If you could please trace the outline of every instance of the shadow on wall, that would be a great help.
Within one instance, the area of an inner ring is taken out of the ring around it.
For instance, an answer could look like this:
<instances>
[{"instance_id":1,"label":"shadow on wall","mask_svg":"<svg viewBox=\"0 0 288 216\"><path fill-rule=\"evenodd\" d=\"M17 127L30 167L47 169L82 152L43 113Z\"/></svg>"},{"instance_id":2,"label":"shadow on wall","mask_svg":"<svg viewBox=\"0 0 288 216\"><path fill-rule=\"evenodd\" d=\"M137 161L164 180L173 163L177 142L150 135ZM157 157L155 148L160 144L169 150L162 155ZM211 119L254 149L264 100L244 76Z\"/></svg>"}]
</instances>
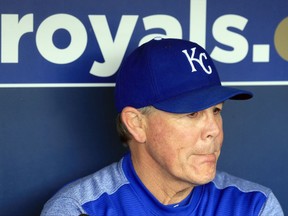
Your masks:
<instances>
[{"instance_id":1,"label":"shadow on wall","mask_svg":"<svg viewBox=\"0 0 288 216\"><path fill-rule=\"evenodd\" d=\"M1 89L0 96L3 102L0 108L1 145L0 158L1 165L0 178L1 184L0 203L1 215L39 215L43 205L53 194L65 184L92 173L121 157L125 150L119 142L115 127L115 121L116 113L113 102L113 88L42 88L40 89Z\"/></svg>"}]
</instances>

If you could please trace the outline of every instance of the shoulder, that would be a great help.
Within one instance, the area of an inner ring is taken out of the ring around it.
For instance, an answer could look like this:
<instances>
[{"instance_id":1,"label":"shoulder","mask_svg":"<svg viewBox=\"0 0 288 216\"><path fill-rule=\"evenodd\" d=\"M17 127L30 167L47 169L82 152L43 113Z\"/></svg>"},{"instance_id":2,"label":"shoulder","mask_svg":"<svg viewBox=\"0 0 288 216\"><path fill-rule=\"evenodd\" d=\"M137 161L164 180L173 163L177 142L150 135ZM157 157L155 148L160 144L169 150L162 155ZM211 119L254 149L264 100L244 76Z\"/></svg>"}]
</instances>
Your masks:
<instances>
[{"instance_id":1,"label":"shoulder","mask_svg":"<svg viewBox=\"0 0 288 216\"><path fill-rule=\"evenodd\" d=\"M227 173L218 171L215 178L212 182L217 191L221 191L222 196L226 197L230 200L233 200L234 203L246 203L249 208L258 206L259 211L259 215L275 215L280 216L284 215L281 207L277 199L271 190L271 189L256 183L236 177Z\"/></svg>"},{"instance_id":2,"label":"shoulder","mask_svg":"<svg viewBox=\"0 0 288 216\"><path fill-rule=\"evenodd\" d=\"M77 199L82 202L86 202L91 200L96 199L104 193L110 194L114 193L117 189L125 184L128 184L128 181L122 170L122 159L120 162L112 164L90 175L76 181L68 185L58 192L55 196L64 196L73 197Z\"/></svg>"},{"instance_id":3,"label":"shoulder","mask_svg":"<svg viewBox=\"0 0 288 216\"><path fill-rule=\"evenodd\" d=\"M229 187L233 187L244 193L254 192L258 192L262 194L266 197L268 197L271 192L272 191L268 188L259 184L240 178L229 174L225 172L223 172L217 171L217 173L215 179L214 178L213 182L218 189L224 189Z\"/></svg>"},{"instance_id":4,"label":"shoulder","mask_svg":"<svg viewBox=\"0 0 288 216\"><path fill-rule=\"evenodd\" d=\"M110 195L116 192L120 187L129 183L123 171L122 166L123 159L117 163L114 163L90 175L80 179L65 186L52 197L46 204L44 209L52 209L56 206L66 209L65 204L69 208L79 209L79 213L83 212L82 206L86 203L97 200L101 195L106 194Z\"/></svg>"}]
</instances>

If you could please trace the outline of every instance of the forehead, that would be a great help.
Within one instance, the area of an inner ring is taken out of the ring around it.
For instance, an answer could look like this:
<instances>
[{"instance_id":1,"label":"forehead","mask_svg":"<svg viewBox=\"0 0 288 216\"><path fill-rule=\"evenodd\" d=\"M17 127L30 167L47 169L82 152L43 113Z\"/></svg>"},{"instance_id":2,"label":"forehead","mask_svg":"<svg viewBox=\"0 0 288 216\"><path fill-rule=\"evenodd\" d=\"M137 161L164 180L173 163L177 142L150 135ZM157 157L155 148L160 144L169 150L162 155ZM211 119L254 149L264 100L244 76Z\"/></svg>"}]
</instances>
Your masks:
<instances>
[{"instance_id":1,"label":"forehead","mask_svg":"<svg viewBox=\"0 0 288 216\"><path fill-rule=\"evenodd\" d=\"M195 113L192 111L193 112L183 113L173 113L164 111L156 108L152 106L151 107L148 112L142 113L145 114L151 114L153 113L155 115L160 115L160 114L162 115L171 116L184 115L192 113ZM213 110L215 108L222 108L224 104L224 102L217 104L207 108L203 110L195 111L198 112L205 112L203 111Z\"/></svg>"}]
</instances>

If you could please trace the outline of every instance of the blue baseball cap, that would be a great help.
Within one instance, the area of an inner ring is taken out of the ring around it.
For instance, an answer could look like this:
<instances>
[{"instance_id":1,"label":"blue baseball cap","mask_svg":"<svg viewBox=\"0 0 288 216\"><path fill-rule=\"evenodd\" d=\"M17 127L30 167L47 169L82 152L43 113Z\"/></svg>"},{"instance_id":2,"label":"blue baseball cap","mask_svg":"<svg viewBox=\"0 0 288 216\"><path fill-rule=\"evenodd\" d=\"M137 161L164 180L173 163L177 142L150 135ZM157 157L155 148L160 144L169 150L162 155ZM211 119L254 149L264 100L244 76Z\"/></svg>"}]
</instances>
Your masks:
<instances>
[{"instance_id":1,"label":"blue baseball cap","mask_svg":"<svg viewBox=\"0 0 288 216\"><path fill-rule=\"evenodd\" d=\"M195 43L186 40L176 39L155 38L134 50L123 62L118 71L115 90L115 102L117 110L120 113L125 107L130 106L136 108L142 108L148 106L153 106L160 110L173 113L183 113L196 112L205 109L229 99L242 100L249 99L253 96L251 92L234 88L222 86L217 71L211 58L207 52L202 47Z\"/></svg>"}]
</instances>

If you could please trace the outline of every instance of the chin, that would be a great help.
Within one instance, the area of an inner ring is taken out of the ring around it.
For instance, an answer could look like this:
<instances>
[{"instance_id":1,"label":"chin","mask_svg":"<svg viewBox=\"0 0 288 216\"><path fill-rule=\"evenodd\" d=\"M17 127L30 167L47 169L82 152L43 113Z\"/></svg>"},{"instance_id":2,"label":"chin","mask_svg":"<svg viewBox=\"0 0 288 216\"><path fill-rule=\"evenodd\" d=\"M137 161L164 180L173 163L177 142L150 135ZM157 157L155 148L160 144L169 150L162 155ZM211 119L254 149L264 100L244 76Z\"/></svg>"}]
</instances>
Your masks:
<instances>
[{"instance_id":1,"label":"chin","mask_svg":"<svg viewBox=\"0 0 288 216\"><path fill-rule=\"evenodd\" d=\"M198 185L202 185L206 184L210 182L214 179L216 174L216 170L213 170L213 171L205 173L200 176L199 177L197 183Z\"/></svg>"}]
</instances>

